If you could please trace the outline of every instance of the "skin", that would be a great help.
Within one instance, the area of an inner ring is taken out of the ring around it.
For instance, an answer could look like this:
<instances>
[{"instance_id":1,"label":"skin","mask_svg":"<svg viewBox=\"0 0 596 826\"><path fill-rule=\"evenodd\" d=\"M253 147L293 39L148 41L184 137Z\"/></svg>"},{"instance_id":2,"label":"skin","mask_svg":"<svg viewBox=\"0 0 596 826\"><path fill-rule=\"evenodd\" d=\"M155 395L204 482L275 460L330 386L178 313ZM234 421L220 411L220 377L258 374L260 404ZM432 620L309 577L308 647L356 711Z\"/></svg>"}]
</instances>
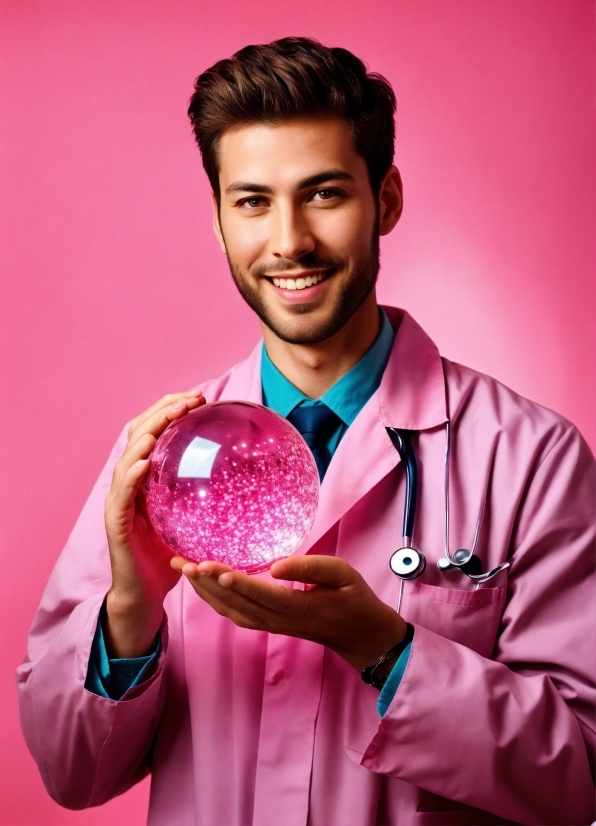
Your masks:
<instances>
[{"instance_id":1,"label":"skin","mask_svg":"<svg viewBox=\"0 0 596 826\"><path fill-rule=\"evenodd\" d=\"M378 236L392 231L402 212L402 189L398 169L390 167L375 199L364 160L356 152L345 120L335 117L308 117L277 124L243 124L224 132L219 145L220 202L213 198L214 230L240 291L259 315L268 354L280 371L308 397L317 398L354 366L377 338L380 322L374 286L378 264ZM206 402L199 391L166 396L132 422L126 450L116 466L105 513L114 584L107 595L106 640L111 656L134 657L148 653L163 619L163 599L183 574L203 601L239 626L308 639L329 647L359 671L371 664L403 638L406 628L401 616L377 597L357 571L340 558L312 555L291 557L275 562L270 571L275 580L304 583L304 588L293 589L238 572L214 562L191 563L172 555L153 531L146 516L142 486L153 444L169 422ZM275 286L272 279L310 278L324 274L324 280L303 291Z\"/></svg>"}]
</instances>

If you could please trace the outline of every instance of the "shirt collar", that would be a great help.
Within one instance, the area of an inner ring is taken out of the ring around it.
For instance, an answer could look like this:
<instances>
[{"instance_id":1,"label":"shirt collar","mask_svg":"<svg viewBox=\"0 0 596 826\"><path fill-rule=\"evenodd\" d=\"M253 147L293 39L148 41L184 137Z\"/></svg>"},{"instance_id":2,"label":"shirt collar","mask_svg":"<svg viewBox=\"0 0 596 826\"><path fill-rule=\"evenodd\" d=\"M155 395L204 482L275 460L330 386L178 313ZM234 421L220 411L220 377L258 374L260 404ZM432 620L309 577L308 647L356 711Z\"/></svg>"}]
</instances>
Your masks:
<instances>
[{"instance_id":1,"label":"shirt collar","mask_svg":"<svg viewBox=\"0 0 596 826\"><path fill-rule=\"evenodd\" d=\"M380 309L381 327L374 343L355 365L330 388L319 400L324 403L347 425L351 425L364 405L379 387L392 349L395 333L385 312ZM272 362L263 343L261 365L261 374L264 404L286 418L299 403L308 403L312 401L288 380Z\"/></svg>"},{"instance_id":2,"label":"shirt collar","mask_svg":"<svg viewBox=\"0 0 596 826\"><path fill-rule=\"evenodd\" d=\"M425 430L444 424L447 419L448 406L442 361L436 345L409 314L403 309L383 307L396 334L390 357L377 393L372 395L377 399L378 422L381 427L392 427L416 430ZM245 399L263 405L261 373L263 345L260 340L247 359L231 369L216 381L210 382L204 393L208 401ZM371 397L367 407L374 401Z\"/></svg>"}]
</instances>

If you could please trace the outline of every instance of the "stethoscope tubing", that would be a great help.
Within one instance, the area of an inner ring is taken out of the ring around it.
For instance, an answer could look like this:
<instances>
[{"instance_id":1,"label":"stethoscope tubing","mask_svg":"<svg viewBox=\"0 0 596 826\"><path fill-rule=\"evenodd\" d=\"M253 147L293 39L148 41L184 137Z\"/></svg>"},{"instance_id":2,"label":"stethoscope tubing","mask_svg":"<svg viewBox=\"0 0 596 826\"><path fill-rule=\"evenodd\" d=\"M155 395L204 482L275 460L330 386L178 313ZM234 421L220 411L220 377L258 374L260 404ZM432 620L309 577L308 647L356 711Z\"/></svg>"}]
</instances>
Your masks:
<instances>
[{"instance_id":1,"label":"stethoscope tubing","mask_svg":"<svg viewBox=\"0 0 596 826\"><path fill-rule=\"evenodd\" d=\"M404 516L402 534L403 547L410 547L413 534L417 505L418 483L418 464L416 454L412 442L414 431L402 430L387 428L390 437L404 463L406 470L406 486L404 508Z\"/></svg>"},{"instance_id":2,"label":"stethoscope tubing","mask_svg":"<svg viewBox=\"0 0 596 826\"><path fill-rule=\"evenodd\" d=\"M400 455L405 467L406 485L402 534L402 547L392 554L390 561L391 570L400 578L400 586L397 611L401 609L404 581L417 578L422 575L426 567L426 557L414 548L412 544L418 496L418 463L412 439L417 435L417 431L386 427L388 434L394 446ZM487 502L490 476L490 469L493 465L496 447L496 441L493 446L489 467L475 527L471 550L461 548L452 555L450 551L450 499L451 423L449 418L446 423L446 443L444 467L444 555L437 564L442 573L455 568L475 582L478 587L509 566L510 562L505 562L486 572L481 572L481 562L475 554L478 543Z\"/></svg>"}]
</instances>

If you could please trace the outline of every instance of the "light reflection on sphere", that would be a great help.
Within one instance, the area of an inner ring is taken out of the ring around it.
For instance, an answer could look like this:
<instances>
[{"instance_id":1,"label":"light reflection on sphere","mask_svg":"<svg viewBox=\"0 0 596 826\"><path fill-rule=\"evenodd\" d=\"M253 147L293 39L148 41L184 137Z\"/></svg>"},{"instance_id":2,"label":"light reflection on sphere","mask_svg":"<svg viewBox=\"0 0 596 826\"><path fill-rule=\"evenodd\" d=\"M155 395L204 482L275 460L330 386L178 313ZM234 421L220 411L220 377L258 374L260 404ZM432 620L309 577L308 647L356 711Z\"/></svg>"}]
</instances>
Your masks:
<instances>
[{"instance_id":1,"label":"light reflection on sphere","mask_svg":"<svg viewBox=\"0 0 596 826\"><path fill-rule=\"evenodd\" d=\"M240 571L255 572L268 568L275 560L292 554L302 543L312 527L318 506L319 478L312 454L300 434L287 420L265 407L248 402L232 401L204 405L170 424L158 440L151 455L146 482L147 509L152 526L174 553L192 561L216 560Z\"/></svg>"}]
</instances>

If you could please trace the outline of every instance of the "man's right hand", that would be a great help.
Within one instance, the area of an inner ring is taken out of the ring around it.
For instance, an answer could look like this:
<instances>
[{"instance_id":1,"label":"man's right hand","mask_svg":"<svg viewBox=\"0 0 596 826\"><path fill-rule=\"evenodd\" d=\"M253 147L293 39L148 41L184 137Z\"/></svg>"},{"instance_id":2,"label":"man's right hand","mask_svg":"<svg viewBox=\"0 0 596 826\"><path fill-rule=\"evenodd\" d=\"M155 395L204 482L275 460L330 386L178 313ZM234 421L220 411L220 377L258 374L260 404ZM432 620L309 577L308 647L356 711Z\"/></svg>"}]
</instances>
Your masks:
<instances>
[{"instance_id":1,"label":"man's right hand","mask_svg":"<svg viewBox=\"0 0 596 826\"><path fill-rule=\"evenodd\" d=\"M163 600L181 576L169 566L173 554L154 531L147 516L143 482L149 466L149 456L159 436L170 423L206 402L199 389L190 392L167 395L134 420L129 429L127 447L114 469L111 488L106 499L105 520L112 572L112 585L106 599L107 618L104 633L109 656L119 658L133 658L146 655L150 650L163 618Z\"/></svg>"}]
</instances>

